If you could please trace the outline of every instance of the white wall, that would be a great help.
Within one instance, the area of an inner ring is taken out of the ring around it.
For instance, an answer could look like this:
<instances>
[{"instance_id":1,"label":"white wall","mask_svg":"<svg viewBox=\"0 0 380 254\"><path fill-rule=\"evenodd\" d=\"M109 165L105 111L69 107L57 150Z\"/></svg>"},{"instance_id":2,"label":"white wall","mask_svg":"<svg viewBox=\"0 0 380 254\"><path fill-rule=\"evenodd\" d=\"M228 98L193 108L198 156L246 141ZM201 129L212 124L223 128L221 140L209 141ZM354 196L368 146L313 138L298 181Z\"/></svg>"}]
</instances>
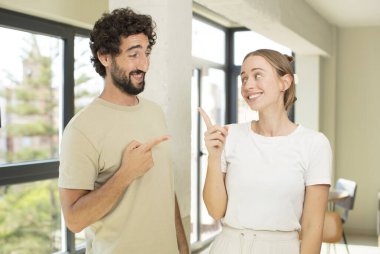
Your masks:
<instances>
[{"instance_id":1,"label":"white wall","mask_svg":"<svg viewBox=\"0 0 380 254\"><path fill-rule=\"evenodd\" d=\"M319 77L320 57L313 55L300 55L296 55L296 64L295 68L297 75L299 78L299 82L296 86L296 94L297 98L295 110L295 122L299 123L308 128L319 130L319 84L320 82Z\"/></svg>"},{"instance_id":2,"label":"white wall","mask_svg":"<svg viewBox=\"0 0 380 254\"><path fill-rule=\"evenodd\" d=\"M337 86L336 107L337 111L336 132L336 176L355 180L358 184L357 201L348 221L347 226L349 230L369 234L376 234L377 194L380 190L380 97L380 26L370 28L344 28L338 30L337 55Z\"/></svg>"}]
</instances>

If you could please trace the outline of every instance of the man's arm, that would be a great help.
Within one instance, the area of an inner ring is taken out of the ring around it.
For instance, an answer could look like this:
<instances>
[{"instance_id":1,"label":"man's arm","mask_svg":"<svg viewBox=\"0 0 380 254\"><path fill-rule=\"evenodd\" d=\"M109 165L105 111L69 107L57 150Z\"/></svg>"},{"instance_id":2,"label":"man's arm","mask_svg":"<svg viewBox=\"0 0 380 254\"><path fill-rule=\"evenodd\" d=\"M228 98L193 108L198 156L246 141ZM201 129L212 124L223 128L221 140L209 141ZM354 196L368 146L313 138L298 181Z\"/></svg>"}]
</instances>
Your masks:
<instances>
[{"instance_id":1,"label":"man's arm","mask_svg":"<svg viewBox=\"0 0 380 254\"><path fill-rule=\"evenodd\" d=\"M176 194L175 197L175 223L177 239L177 243L180 254L189 254L189 248L188 244L184 230L182 223L182 221L178 204Z\"/></svg>"},{"instance_id":2,"label":"man's arm","mask_svg":"<svg viewBox=\"0 0 380 254\"><path fill-rule=\"evenodd\" d=\"M151 149L158 144L168 139L168 136L162 136L146 144L142 144L136 141L133 141L124 149L122 162L120 167L112 177L103 185L99 189L91 191L87 190L72 189L60 188L60 197L62 209L67 227L74 232L78 232L102 218L112 209L131 182L143 175L154 165L152 155Z\"/></svg>"},{"instance_id":3,"label":"man's arm","mask_svg":"<svg viewBox=\"0 0 380 254\"><path fill-rule=\"evenodd\" d=\"M97 221L106 215L111 210L127 187L133 180L132 178L126 180L121 178L118 170L103 186L94 191L86 190L59 188L60 198L62 209L67 227L73 232L77 233L81 231L86 227Z\"/></svg>"}]
</instances>

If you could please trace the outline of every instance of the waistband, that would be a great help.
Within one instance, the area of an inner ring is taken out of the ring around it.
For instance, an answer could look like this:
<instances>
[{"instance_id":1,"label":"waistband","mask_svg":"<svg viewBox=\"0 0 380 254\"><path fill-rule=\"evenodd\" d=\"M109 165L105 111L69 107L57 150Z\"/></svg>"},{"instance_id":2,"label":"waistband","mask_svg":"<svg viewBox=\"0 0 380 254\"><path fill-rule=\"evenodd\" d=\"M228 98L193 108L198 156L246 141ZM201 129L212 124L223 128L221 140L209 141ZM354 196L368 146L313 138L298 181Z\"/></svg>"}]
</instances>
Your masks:
<instances>
[{"instance_id":1,"label":"waistband","mask_svg":"<svg viewBox=\"0 0 380 254\"><path fill-rule=\"evenodd\" d=\"M286 241L290 240L299 239L299 235L298 231L270 231L262 230L242 229L238 229L227 226L224 225L222 229L222 234L224 234L228 235L232 237L242 237L252 239L262 240L281 241Z\"/></svg>"}]
</instances>

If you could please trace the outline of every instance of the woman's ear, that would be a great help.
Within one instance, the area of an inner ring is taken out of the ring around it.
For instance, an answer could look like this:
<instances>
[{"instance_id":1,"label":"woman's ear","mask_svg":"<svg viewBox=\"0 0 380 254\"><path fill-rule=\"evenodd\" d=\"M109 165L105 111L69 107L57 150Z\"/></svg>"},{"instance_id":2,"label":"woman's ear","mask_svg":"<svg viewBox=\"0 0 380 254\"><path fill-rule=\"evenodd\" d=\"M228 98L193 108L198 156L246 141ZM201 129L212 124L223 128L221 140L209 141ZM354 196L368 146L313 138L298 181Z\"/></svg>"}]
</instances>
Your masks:
<instances>
[{"instance_id":1,"label":"woman's ear","mask_svg":"<svg viewBox=\"0 0 380 254\"><path fill-rule=\"evenodd\" d=\"M112 59L110 55L108 54L102 54L98 52L97 55L99 60L105 68L106 67L107 67L111 65L112 61Z\"/></svg>"},{"instance_id":2,"label":"woman's ear","mask_svg":"<svg viewBox=\"0 0 380 254\"><path fill-rule=\"evenodd\" d=\"M291 85L293 81L293 79L291 75L289 74L287 74L281 77L282 83L282 91L286 91Z\"/></svg>"}]
</instances>

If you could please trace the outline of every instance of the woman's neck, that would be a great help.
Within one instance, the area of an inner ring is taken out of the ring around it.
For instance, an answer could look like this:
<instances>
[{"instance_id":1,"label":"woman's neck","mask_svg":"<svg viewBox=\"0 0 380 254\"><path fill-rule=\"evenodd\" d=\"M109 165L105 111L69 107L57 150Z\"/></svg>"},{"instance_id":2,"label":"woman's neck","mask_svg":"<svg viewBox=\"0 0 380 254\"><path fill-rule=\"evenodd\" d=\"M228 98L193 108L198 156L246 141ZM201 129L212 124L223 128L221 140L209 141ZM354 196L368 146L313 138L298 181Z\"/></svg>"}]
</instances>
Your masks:
<instances>
[{"instance_id":1,"label":"woman's neck","mask_svg":"<svg viewBox=\"0 0 380 254\"><path fill-rule=\"evenodd\" d=\"M265 114L259 113L259 120L251 123L251 127L254 132L260 135L269 137L280 136L284 136L288 135L294 131L297 125L290 121L286 111L276 113L274 114Z\"/></svg>"}]
</instances>

